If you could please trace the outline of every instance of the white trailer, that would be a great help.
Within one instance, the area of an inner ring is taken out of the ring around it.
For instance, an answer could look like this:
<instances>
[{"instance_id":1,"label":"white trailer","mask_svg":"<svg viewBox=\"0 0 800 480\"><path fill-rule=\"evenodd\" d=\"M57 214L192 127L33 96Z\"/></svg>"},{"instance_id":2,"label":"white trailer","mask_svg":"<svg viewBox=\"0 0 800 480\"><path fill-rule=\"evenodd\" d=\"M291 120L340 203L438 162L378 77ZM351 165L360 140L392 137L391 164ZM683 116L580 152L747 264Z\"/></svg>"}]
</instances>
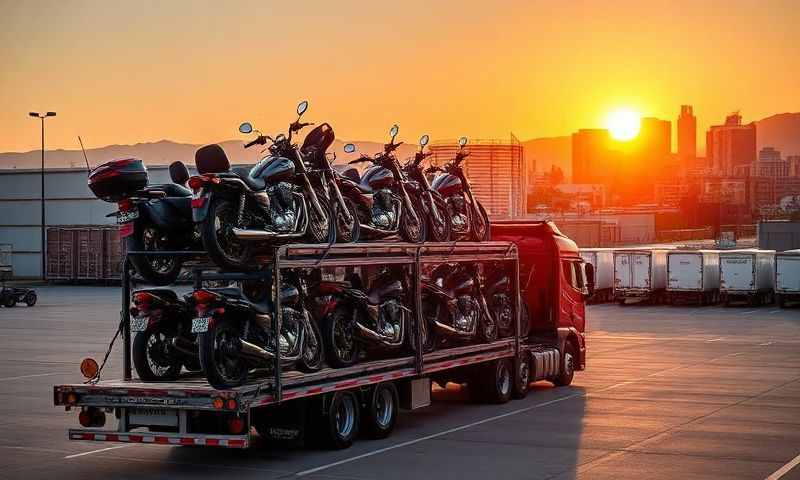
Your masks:
<instances>
[{"instance_id":1,"label":"white trailer","mask_svg":"<svg viewBox=\"0 0 800 480\"><path fill-rule=\"evenodd\" d=\"M614 297L621 304L649 300L654 303L659 303L664 295L667 282L667 249L626 249L614 251Z\"/></svg>"},{"instance_id":2,"label":"white trailer","mask_svg":"<svg viewBox=\"0 0 800 480\"><path fill-rule=\"evenodd\" d=\"M674 250L667 253L667 268L668 280L666 289L668 301L672 303L679 300L692 300L704 305L718 301L720 285L719 250Z\"/></svg>"},{"instance_id":3,"label":"white trailer","mask_svg":"<svg viewBox=\"0 0 800 480\"><path fill-rule=\"evenodd\" d=\"M726 305L737 300L742 300L751 305L757 305L763 303L770 303L773 297L775 282L775 250L741 249L720 252L720 288L721 298Z\"/></svg>"},{"instance_id":4,"label":"white trailer","mask_svg":"<svg viewBox=\"0 0 800 480\"><path fill-rule=\"evenodd\" d=\"M791 302L800 302L800 249L796 249L776 253L776 266L775 285L776 297L778 304L782 307Z\"/></svg>"},{"instance_id":5,"label":"white trailer","mask_svg":"<svg viewBox=\"0 0 800 480\"><path fill-rule=\"evenodd\" d=\"M595 293L588 299L590 303L599 303L609 301L613 299L614 272L614 249L610 248L580 248L580 255L587 264L591 264L594 268L595 282Z\"/></svg>"}]
</instances>

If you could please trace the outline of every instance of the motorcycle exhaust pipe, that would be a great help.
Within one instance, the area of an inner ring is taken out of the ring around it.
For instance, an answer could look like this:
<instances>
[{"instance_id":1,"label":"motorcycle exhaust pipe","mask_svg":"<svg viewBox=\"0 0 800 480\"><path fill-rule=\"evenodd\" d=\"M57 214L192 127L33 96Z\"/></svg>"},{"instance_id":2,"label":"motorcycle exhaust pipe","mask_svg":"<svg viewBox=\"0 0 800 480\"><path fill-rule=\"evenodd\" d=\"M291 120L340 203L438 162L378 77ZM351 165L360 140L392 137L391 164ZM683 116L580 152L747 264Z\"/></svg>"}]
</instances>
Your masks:
<instances>
[{"instance_id":1,"label":"motorcycle exhaust pipe","mask_svg":"<svg viewBox=\"0 0 800 480\"><path fill-rule=\"evenodd\" d=\"M434 323L438 330L442 333L446 335L454 336L459 337L466 338L474 336L477 330L477 325L468 331L458 330L437 320Z\"/></svg>"},{"instance_id":2,"label":"motorcycle exhaust pipe","mask_svg":"<svg viewBox=\"0 0 800 480\"><path fill-rule=\"evenodd\" d=\"M393 230L389 230L379 229L375 227L361 223L360 227L361 231L367 233L384 236L395 235L399 233L399 228Z\"/></svg>"},{"instance_id":3,"label":"motorcycle exhaust pipe","mask_svg":"<svg viewBox=\"0 0 800 480\"><path fill-rule=\"evenodd\" d=\"M251 360L260 361L258 362L268 361L274 359L274 354L252 343L240 339L241 347L240 354L244 357Z\"/></svg>"},{"instance_id":4,"label":"motorcycle exhaust pipe","mask_svg":"<svg viewBox=\"0 0 800 480\"><path fill-rule=\"evenodd\" d=\"M196 357L198 354L198 350L196 344L184 338L180 337L174 337L171 342L172 347L179 352L183 354L194 356Z\"/></svg>"},{"instance_id":5,"label":"motorcycle exhaust pipe","mask_svg":"<svg viewBox=\"0 0 800 480\"><path fill-rule=\"evenodd\" d=\"M248 241L261 241L277 239L299 238L303 236L305 232L280 233L263 230L254 230L237 228L233 228L232 232L239 240Z\"/></svg>"},{"instance_id":6,"label":"motorcycle exhaust pipe","mask_svg":"<svg viewBox=\"0 0 800 480\"><path fill-rule=\"evenodd\" d=\"M357 322L355 325L359 335L366 340L371 342L380 344L389 347L396 347L402 345L403 341L403 334L400 335L400 339L396 342L389 338L381 335L374 331L365 327Z\"/></svg>"}]
</instances>

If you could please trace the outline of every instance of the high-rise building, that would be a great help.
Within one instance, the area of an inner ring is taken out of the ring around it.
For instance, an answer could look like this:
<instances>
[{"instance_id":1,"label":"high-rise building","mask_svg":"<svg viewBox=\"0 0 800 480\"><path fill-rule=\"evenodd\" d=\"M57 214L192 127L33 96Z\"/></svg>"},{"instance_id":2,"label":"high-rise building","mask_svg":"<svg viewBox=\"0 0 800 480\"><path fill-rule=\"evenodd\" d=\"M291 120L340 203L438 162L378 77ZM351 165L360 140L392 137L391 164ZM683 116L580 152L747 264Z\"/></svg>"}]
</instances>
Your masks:
<instances>
[{"instance_id":1,"label":"high-rise building","mask_svg":"<svg viewBox=\"0 0 800 480\"><path fill-rule=\"evenodd\" d=\"M677 139L678 155L684 168L687 169L693 166L696 156L696 118L693 114L693 107L690 105L682 105L680 114L677 120Z\"/></svg>"},{"instance_id":2,"label":"high-rise building","mask_svg":"<svg viewBox=\"0 0 800 480\"><path fill-rule=\"evenodd\" d=\"M613 173L616 168L616 153L611 151L611 137L609 131L605 129L582 129L572 135L572 181L576 184L606 184L613 177Z\"/></svg>"},{"instance_id":3,"label":"high-rise building","mask_svg":"<svg viewBox=\"0 0 800 480\"><path fill-rule=\"evenodd\" d=\"M485 208L491 218L510 218L526 215L527 189L528 182L526 165L523 147L517 138L512 135L510 140L470 140L466 148L470 153L462 165L470 181L472 192ZM431 162L440 165L450 162L458 149L458 144L454 141L434 142L429 149L432 153Z\"/></svg>"},{"instance_id":4,"label":"high-rise building","mask_svg":"<svg viewBox=\"0 0 800 480\"><path fill-rule=\"evenodd\" d=\"M781 152L771 147L764 147L759 152L757 165L753 174L758 176L774 178L779 178L789 176L789 164L781 158Z\"/></svg>"},{"instance_id":5,"label":"high-rise building","mask_svg":"<svg viewBox=\"0 0 800 480\"><path fill-rule=\"evenodd\" d=\"M706 135L707 154L709 165L713 173L717 175L732 175L750 171L756 161L756 124L752 122L743 126L741 114L735 112L727 117L724 125L711 126Z\"/></svg>"}]
</instances>

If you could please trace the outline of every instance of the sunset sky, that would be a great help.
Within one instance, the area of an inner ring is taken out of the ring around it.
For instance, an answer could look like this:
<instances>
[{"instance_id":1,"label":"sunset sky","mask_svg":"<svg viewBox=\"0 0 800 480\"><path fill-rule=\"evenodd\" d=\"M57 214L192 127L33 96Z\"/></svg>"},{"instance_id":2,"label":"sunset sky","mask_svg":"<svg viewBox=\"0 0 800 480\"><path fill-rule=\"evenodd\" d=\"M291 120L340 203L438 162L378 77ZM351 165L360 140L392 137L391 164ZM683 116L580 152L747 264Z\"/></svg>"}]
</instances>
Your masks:
<instances>
[{"instance_id":1,"label":"sunset sky","mask_svg":"<svg viewBox=\"0 0 800 480\"><path fill-rule=\"evenodd\" d=\"M740 109L746 121L788 111L800 111L800 8L797 1L599 1L595 2L477 1L232 1L36 1L0 0L0 151L23 151L39 148L39 125L26 114L32 110L57 110L58 118L48 120L48 148L76 148L79 133L88 147L158 140L204 143L240 137L236 126L247 119L266 132L284 131L298 101L309 99L308 121L329 121L340 139L382 140L393 122L400 123L402 140L412 141L424 132L436 138L473 137L506 137L511 130L521 139L569 134L579 128L600 127L609 111L622 107L675 122L681 103L693 104L698 120L698 143L702 146L707 125L721 122L729 111Z\"/></svg>"}]
</instances>

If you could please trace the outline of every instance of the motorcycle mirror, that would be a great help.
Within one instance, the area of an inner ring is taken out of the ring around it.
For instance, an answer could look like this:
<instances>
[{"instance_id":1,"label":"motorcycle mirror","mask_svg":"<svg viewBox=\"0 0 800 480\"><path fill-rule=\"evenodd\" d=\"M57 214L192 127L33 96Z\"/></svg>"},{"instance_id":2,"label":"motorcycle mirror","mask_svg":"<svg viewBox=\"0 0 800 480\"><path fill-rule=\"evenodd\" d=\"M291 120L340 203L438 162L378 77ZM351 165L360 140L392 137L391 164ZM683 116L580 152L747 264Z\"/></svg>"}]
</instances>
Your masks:
<instances>
[{"instance_id":1,"label":"motorcycle mirror","mask_svg":"<svg viewBox=\"0 0 800 480\"><path fill-rule=\"evenodd\" d=\"M356 146L352 143L346 143L343 148L346 153L353 153L357 150Z\"/></svg>"},{"instance_id":2,"label":"motorcycle mirror","mask_svg":"<svg viewBox=\"0 0 800 480\"><path fill-rule=\"evenodd\" d=\"M460 147L464 147L467 143L468 142L467 137L461 137L458 142Z\"/></svg>"},{"instance_id":3,"label":"motorcycle mirror","mask_svg":"<svg viewBox=\"0 0 800 480\"><path fill-rule=\"evenodd\" d=\"M253 132L253 128L251 123L247 122L243 122L239 127L239 131L244 134L248 134Z\"/></svg>"},{"instance_id":4,"label":"motorcycle mirror","mask_svg":"<svg viewBox=\"0 0 800 480\"><path fill-rule=\"evenodd\" d=\"M399 128L398 125L395 124L390 130L390 135L393 141L399 132Z\"/></svg>"},{"instance_id":5,"label":"motorcycle mirror","mask_svg":"<svg viewBox=\"0 0 800 480\"><path fill-rule=\"evenodd\" d=\"M298 116L300 116L307 110L308 106L308 101L304 100L298 104L297 111Z\"/></svg>"},{"instance_id":6,"label":"motorcycle mirror","mask_svg":"<svg viewBox=\"0 0 800 480\"><path fill-rule=\"evenodd\" d=\"M419 141L419 145L422 147L425 147L429 142L429 136L426 134L422 136Z\"/></svg>"}]
</instances>

